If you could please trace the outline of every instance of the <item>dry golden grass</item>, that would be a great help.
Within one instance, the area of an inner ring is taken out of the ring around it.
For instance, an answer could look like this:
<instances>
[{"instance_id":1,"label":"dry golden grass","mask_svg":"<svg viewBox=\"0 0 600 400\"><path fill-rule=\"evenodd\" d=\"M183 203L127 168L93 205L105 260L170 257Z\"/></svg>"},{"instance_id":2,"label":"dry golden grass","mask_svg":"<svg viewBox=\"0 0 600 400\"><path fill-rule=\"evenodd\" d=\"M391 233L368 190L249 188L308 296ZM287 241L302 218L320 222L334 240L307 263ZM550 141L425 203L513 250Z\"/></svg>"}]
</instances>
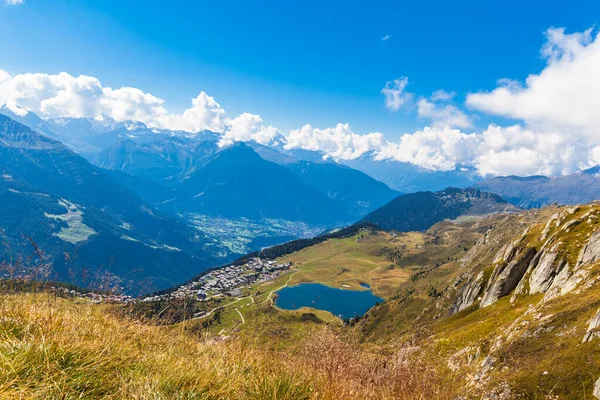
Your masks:
<instances>
[{"instance_id":1,"label":"dry golden grass","mask_svg":"<svg viewBox=\"0 0 600 400\"><path fill-rule=\"evenodd\" d=\"M449 399L455 395L456 378L413 357L402 357L399 353L381 354L369 352L349 337L341 337L330 326L316 326L305 340L282 350L274 350L256 337L242 335L223 340L191 333L183 327L161 327L132 320L118 315L110 305L95 305L79 300L56 299L44 294L20 294L0 296L0 399L61 399L84 398L129 399L395 399Z\"/></svg>"}]
</instances>

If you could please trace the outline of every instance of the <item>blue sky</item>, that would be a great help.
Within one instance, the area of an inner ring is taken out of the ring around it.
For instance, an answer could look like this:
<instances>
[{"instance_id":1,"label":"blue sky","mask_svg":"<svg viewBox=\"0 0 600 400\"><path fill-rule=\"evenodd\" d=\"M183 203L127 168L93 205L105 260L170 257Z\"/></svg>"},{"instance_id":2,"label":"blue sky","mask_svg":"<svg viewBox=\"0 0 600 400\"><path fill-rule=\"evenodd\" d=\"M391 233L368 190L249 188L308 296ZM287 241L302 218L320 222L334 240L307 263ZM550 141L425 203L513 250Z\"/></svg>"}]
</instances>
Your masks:
<instances>
[{"instance_id":1,"label":"blue sky","mask_svg":"<svg viewBox=\"0 0 600 400\"><path fill-rule=\"evenodd\" d=\"M597 24L600 13L600 1L576 1L567 6L564 1L525 2L521 1L403 1L386 2L344 1L190 1L120 0L54 1L28 0L22 6L0 7L0 67L12 74L30 72L85 74L98 77L106 87L133 86L165 99L172 109L184 109L200 90L206 91L231 113L252 112L282 130L296 128L306 123L323 128L347 121L358 132L379 131L392 138L424 124L409 111L392 113L384 107L380 91L385 82L403 76L409 77L411 91L425 96L438 89L456 92L459 100L470 91L494 88L497 79L507 77L522 79L544 67L538 51L544 40L543 31L552 26L564 26L573 31L581 31Z\"/></svg>"},{"instance_id":2,"label":"blue sky","mask_svg":"<svg viewBox=\"0 0 600 400\"><path fill-rule=\"evenodd\" d=\"M224 133L226 141L247 140L271 141L276 130L287 136L287 147L321 151L333 158L350 159L372 152L380 159L391 159L438 171L470 166L482 175L517 174L563 175L600 163L600 112L597 100L600 96L600 4L597 0L577 1L379 1L251 1L63 0L0 0L0 105L41 113L42 117L108 115L118 120L137 119L152 126L193 131L211 129ZM389 81L391 90L387 98L382 91ZM79 75L94 77L91 82Z\"/></svg>"}]
</instances>

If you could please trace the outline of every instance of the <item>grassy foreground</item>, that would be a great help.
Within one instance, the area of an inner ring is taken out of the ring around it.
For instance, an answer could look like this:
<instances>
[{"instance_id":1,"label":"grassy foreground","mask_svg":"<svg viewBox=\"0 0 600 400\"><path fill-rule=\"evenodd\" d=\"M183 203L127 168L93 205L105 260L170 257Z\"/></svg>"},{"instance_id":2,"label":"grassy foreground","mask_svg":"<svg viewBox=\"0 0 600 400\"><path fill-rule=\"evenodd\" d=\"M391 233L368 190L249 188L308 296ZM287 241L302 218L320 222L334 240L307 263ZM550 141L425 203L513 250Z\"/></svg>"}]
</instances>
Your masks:
<instances>
[{"instance_id":1,"label":"grassy foreground","mask_svg":"<svg viewBox=\"0 0 600 400\"><path fill-rule=\"evenodd\" d=\"M354 399L385 398L412 399L418 398L439 399L453 398L455 378L444 371L436 371L424 360L411 357L410 352L398 353L371 352L347 336L340 336L335 327L319 324L306 324L306 339L282 349L265 342L265 334L258 343L257 335L236 335L224 340L186 328L186 324L168 327L149 324L123 317L111 305L94 305L81 300L63 299L41 293L1 295L0 300L0 399L61 399L84 398L131 399Z\"/></svg>"}]
</instances>

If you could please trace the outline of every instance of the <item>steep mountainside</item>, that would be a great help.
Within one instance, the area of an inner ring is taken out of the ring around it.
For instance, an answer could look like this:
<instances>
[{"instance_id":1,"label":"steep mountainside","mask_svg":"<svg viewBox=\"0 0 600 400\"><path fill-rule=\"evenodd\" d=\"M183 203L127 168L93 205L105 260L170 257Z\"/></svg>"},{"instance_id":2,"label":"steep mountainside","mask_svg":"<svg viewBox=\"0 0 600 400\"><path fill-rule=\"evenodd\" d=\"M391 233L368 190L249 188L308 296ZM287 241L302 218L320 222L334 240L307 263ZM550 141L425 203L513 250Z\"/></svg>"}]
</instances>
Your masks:
<instances>
[{"instance_id":1,"label":"steep mountainside","mask_svg":"<svg viewBox=\"0 0 600 400\"><path fill-rule=\"evenodd\" d=\"M203 213L233 218L247 218L251 219L280 218L288 220L332 224L351 221L351 217L341 210L338 203L306 185L290 170L277 164L263 159L249 147L241 142L216 154L201 168L184 174L174 186L178 190L190 195L201 205Z\"/></svg>"},{"instance_id":2,"label":"steep mountainside","mask_svg":"<svg viewBox=\"0 0 600 400\"><path fill-rule=\"evenodd\" d=\"M218 151L216 134L209 132L200 133L193 138L170 136L159 134L146 135L132 139L122 139L98 155L94 161L96 165L106 169L121 171L145 179L168 183L173 181L179 175L191 169L195 169L202 165L207 158Z\"/></svg>"},{"instance_id":3,"label":"steep mountainside","mask_svg":"<svg viewBox=\"0 0 600 400\"><path fill-rule=\"evenodd\" d=\"M554 203L565 205L581 204L600 199L600 167L598 166L570 175L550 178L542 176L520 177L512 176L491 178L480 182L474 185L479 189L499 194L508 201L523 208L537 208Z\"/></svg>"},{"instance_id":4,"label":"steep mountainside","mask_svg":"<svg viewBox=\"0 0 600 400\"><path fill-rule=\"evenodd\" d=\"M509 204L499 196L491 193L482 192L477 189L464 189L448 188L439 192L420 192L399 196L384 206L364 217L363 221L375 224L385 229L391 229L399 231L415 231L426 230L438 222L448 219L455 219L462 216L479 216L493 213L518 211L517 207Z\"/></svg>"},{"instance_id":5,"label":"steep mountainside","mask_svg":"<svg viewBox=\"0 0 600 400\"><path fill-rule=\"evenodd\" d=\"M388 350L392 356L383 363L399 359L416 369L436 365L438 379L447 379L449 398L498 399L531 398L579 399L592 397L600 383L600 291L600 203L569 207L553 207L507 214L496 214L474 220L440 222L426 231L395 234L367 230L346 239L333 239L285 256L282 260L293 261L295 268L290 275L271 285L277 290L283 283L320 282L336 287L364 290L364 283L387 300L345 329L360 337L370 349ZM261 310L258 304L256 312L245 310L246 321L261 314L272 315L272 310ZM344 363L361 362L352 357ZM269 292L263 284L259 293ZM244 330L258 328L245 325ZM432 386L440 382L432 379Z\"/></svg>"},{"instance_id":6,"label":"steep mountainside","mask_svg":"<svg viewBox=\"0 0 600 400\"><path fill-rule=\"evenodd\" d=\"M359 171L335 163L312 163L305 160L287 165L306 185L340 202L349 215L358 218L380 207L400 194L390 189L387 185L378 181Z\"/></svg>"},{"instance_id":7,"label":"steep mountainside","mask_svg":"<svg viewBox=\"0 0 600 400\"><path fill-rule=\"evenodd\" d=\"M6 117L0 115L0 188L2 200L0 204L0 225L4 230L12 252L23 255L21 234L29 235L54 263L57 278L84 283L84 276L70 277L69 273L100 270L112 274L117 279L126 276L139 282L150 277L159 288L184 279L213 264L216 260L201 247L207 242L183 222L162 215L146 204L138 197L82 158L66 148L59 142L45 137ZM65 260L65 253L70 254L71 260ZM67 271L76 267L78 271ZM4 247L2 255L7 256Z\"/></svg>"}]
</instances>

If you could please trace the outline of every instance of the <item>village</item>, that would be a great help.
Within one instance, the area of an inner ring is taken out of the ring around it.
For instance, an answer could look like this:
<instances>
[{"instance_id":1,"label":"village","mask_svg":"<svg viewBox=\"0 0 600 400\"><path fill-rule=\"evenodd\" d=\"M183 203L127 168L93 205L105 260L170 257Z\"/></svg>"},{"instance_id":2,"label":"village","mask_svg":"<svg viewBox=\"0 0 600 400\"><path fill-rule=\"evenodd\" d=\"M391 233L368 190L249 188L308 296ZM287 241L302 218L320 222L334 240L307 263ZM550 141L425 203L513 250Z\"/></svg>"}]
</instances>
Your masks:
<instances>
[{"instance_id":1,"label":"village","mask_svg":"<svg viewBox=\"0 0 600 400\"><path fill-rule=\"evenodd\" d=\"M291 263L277 263L271 260L263 260L259 258L252 258L245 263L237 265L231 265L211 271L194 281L188 283L179 287L175 291L165 294L145 297L139 301L149 302L173 298L186 298L193 297L198 300L205 300L215 296L224 295L234 297L242 295L242 288L258 282L262 282L271 280L275 278L284 271L291 267Z\"/></svg>"},{"instance_id":2,"label":"village","mask_svg":"<svg viewBox=\"0 0 600 400\"><path fill-rule=\"evenodd\" d=\"M253 258L242 264L228 266L210 271L196 280L183 285L169 293L138 298L121 294L101 294L92 292L82 293L62 287L51 287L50 291L64 297L75 297L86 298L95 303L122 303L151 302L163 300L183 298L193 298L199 301L206 300L213 297L222 296L238 297L242 295L241 289L255 283L268 281L273 279L291 267L291 263L277 263L271 260L263 260L259 258Z\"/></svg>"}]
</instances>

